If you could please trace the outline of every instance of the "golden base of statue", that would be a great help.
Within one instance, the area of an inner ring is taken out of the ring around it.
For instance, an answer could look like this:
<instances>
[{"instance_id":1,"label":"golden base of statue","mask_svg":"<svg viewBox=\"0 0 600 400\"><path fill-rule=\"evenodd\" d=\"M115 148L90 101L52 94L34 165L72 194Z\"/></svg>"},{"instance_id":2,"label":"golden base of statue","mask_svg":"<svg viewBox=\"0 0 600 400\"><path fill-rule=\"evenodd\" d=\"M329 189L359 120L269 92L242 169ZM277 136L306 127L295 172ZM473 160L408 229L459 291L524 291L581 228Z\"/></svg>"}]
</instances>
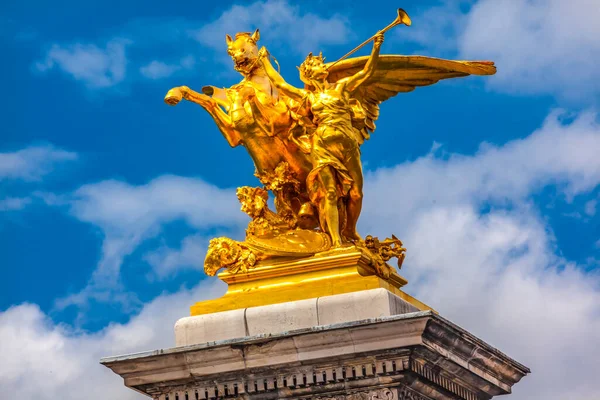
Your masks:
<instances>
[{"instance_id":1,"label":"golden base of statue","mask_svg":"<svg viewBox=\"0 0 600 400\"><path fill-rule=\"evenodd\" d=\"M217 276L229 285L228 291L222 298L200 302L191 307L191 315L198 315L273 304L378 288L386 289L422 310L431 309L399 289L407 283L387 262L395 256L398 260L398 268L402 266L406 250L395 236L382 240L371 236L336 247L332 245L329 235L320 230L302 228L303 224L297 219L288 219L268 209L268 192L262 188L242 187L237 190L237 195L242 205L241 209L252 218L246 230L246 237L243 242L224 237L211 239L205 261L205 272L212 277L221 269L226 269Z\"/></svg>"},{"instance_id":2,"label":"golden base of statue","mask_svg":"<svg viewBox=\"0 0 600 400\"><path fill-rule=\"evenodd\" d=\"M310 257L300 258L295 257L281 258L275 261L262 261L247 271L234 273L226 271L218 274L219 278L228 284L228 291L222 298L199 302L190 307L192 316L251 307L274 304L379 288L384 288L421 310L432 310L428 306L400 290L408 282L386 265L390 274L384 279L377 270L377 261L367 249L356 246L350 246L316 254Z\"/></svg>"}]
</instances>

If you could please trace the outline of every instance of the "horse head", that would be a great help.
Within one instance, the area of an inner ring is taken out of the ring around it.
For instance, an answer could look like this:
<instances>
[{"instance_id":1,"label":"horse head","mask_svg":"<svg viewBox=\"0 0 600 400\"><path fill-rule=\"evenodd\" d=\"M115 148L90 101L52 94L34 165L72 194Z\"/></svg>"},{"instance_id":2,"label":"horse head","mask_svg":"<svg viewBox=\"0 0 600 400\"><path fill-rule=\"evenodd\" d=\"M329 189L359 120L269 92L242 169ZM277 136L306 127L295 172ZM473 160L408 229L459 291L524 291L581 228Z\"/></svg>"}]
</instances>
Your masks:
<instances>
[{"instance_id":1,"label":"horse head","mask_svg":"<svg viewBox=\"0 0 600 400\"><path fill-rule=\"evenodd\" d=\"M228 35L226 35L227 49L228 54L231 56L234 63L234 69L245 76L249 75L257 66L258 50L257 42L260 38L259 30L258 29L253 33L246 32L236 33L235 39Z\"/></svg>"}]
</instances>

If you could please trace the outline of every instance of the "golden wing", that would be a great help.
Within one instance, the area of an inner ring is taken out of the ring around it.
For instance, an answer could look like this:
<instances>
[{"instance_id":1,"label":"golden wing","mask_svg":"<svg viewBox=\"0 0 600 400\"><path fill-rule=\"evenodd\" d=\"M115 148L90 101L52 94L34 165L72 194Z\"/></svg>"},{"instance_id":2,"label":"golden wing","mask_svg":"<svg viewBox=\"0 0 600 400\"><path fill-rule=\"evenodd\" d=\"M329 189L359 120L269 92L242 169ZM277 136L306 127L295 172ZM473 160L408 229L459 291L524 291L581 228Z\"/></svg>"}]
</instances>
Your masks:
<instances>
[{"instance_id":1,"label":"golden wing","mask_svg":"<svg viewBox=\"0 0 600 400\"><path fill-rule=\"evenodd\" d=\"M384 101L400 93L413 91L416 87L432 85L443 79L462 77L470 75L492 75L496 73L496 68L492 61L458 61L419 56L381 55L378 61L376 70L371 78L362 84L351 96L360 102L366 114L365 127L360 129L364 139L369 139L369 132L375 131L375 122L379 115L379 104ZM345 60L333 65L329 71L328 81L335 82L343 78L353 75L363 69L369 57L365 56Z\"/></svg>"}]
</instances>

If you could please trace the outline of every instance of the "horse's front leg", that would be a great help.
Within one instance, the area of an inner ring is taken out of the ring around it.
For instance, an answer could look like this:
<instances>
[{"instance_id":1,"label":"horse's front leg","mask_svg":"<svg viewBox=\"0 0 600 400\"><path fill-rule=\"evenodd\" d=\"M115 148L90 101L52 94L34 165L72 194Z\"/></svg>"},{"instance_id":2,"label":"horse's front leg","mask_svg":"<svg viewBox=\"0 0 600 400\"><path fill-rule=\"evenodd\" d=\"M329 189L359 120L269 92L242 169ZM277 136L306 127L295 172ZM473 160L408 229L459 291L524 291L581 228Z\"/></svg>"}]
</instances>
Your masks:
<instances>
[{"instance_id":1,"label":"horse's front leg","mask_svg":"<svg viewBox=\"0 0 600 400\"><path fill-rule=\"evenodd\" d=\"M239 133L234 127L230 117L219 106L216 101L209 96L196 92L185 86L181 86L169 90L165 98L165 102L170 105L176 105L183 99L196 103L205 109L214 120L218 128L231 146L232 147L238 146L241 142L241 137Z\"/></svg>"}]
</instances>

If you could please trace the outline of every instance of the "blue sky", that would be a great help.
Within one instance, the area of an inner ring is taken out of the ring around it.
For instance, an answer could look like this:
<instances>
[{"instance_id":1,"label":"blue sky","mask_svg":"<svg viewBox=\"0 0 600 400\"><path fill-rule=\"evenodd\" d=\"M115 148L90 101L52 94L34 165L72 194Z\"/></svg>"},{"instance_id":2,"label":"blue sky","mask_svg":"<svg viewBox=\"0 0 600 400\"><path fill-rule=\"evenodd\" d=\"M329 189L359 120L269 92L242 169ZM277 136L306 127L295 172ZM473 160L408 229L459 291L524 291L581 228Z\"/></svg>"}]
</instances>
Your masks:
<instances>
[{"instance_id":1,"label":"blue sky","mask_svg":"<svg viewBox=\"0 0 600 400\"><path fill-rule=\"evenodd\" d=\"M200 272L207 241L216 234L241 237L245 222L234 195L235 186L257 185L251 161L243 148L231 149L203 110L189 102L168 108L162 98L171 86L230 86L240 80L225 52L224 34L261 28L261 42L277 57L288 80L300 85L296 68L308 51L321 51L333 61L392 20L398 4L410 13L414 26L397 28L386 36L383 54L419 54L456 59L494 59L498 75L457 79L399 95L383 104L377 130L362 148L367 180L360 232L401 236L409 250L403 273L410 281L407 291L436 308L444 315L529 366L535 373L516 386L514 398L566 399L567 393L547 364L561 362L572 370L594 366L599 355L585 350L581 343L597 342L600 323L599 248L600 125L597 113L600 94L599 5L594 1L578 0L567 6L562 0L498 2L492 0L376 2L318 1L296 3L274 0L251 2L142 2L9 1L0 5L1 82L5 96L0 97L0 259L0 350L9 356L9 368L0 373L0 391L22 389L39 399L75 391L86 380L106 382L97 398L133 396L116 379L95 364L99 356L172 346L172 325L197 300L218 296L225 288ZM580 389L579 398L598 396L585 373L571 376ZM60 379L47 380L49 372L35 362L47 359L63 368ZM16 348L39 349L23 356ZM84 380L77 366L92 372Z\"/></svg>"}]
</instances>

